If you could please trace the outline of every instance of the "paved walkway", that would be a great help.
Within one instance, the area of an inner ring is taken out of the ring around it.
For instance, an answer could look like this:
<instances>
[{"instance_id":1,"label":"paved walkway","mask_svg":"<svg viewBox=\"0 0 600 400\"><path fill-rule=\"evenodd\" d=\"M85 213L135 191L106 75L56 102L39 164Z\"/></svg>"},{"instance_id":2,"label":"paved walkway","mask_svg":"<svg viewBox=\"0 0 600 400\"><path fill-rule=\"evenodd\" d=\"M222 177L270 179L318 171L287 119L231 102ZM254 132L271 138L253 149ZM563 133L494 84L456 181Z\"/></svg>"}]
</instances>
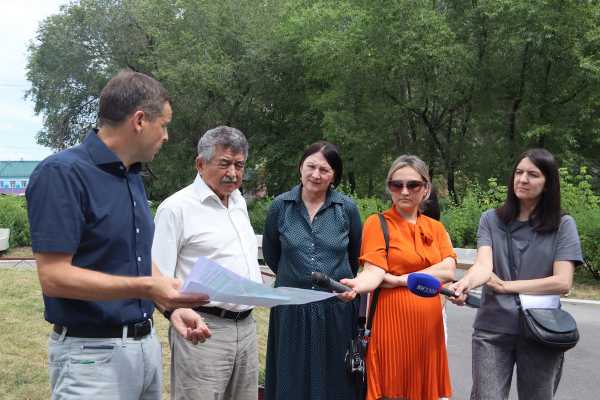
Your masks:
<instances>
[{"instance_id":1,"label":"paved walkway","mask_svg":"<svg viewBox=\"0 0 600 400\"><path fill-rule=\"evenodd\" d=\"M555 398L559 400L595 400L600 398L597 386L600 380L600 310L598 303L592 304L569 301L567 304L563 304L564 309L570 312L577 321L581 337L580 341L576 347L566 353L562 380ZM462 400L469 398L471 383L471 336L473 331L472 326L476 311L467 307L458 307L452 304L447 304L448 320L448 345L449 365L451 373L453 389L453 399ZM517 400L515 379L513 379L509 400Z\"/></svg>"}]
</instances>

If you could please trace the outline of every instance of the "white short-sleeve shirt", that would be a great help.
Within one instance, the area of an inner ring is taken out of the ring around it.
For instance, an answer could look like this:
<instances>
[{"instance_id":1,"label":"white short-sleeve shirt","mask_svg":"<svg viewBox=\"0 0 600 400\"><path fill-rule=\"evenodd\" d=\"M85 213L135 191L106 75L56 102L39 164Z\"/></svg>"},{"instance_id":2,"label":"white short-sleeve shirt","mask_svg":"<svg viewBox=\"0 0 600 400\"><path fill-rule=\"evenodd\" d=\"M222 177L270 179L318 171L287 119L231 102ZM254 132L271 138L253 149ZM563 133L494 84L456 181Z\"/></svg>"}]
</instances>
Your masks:
<instances>
[{"instance_id":1,"label":"white short-sleeve shirt","mask_svg":"<svg viewBox=\"0 0 600 400\"><path fill-rule=\"evenodd\" d=\"M253 281L263 283L257 259L258 253L257 240L249 219L246 203L238 189L229 196L227 208L198 173L193 183L170 196L159 206L155 218L155 231L152 249L152 256L163 275L179 278L183 281L187 277L199 256L204 256L237 274ZM215 306L238 312L253 308L248 306L211 302L207 306Z\"/></svg>"}]
</instances>

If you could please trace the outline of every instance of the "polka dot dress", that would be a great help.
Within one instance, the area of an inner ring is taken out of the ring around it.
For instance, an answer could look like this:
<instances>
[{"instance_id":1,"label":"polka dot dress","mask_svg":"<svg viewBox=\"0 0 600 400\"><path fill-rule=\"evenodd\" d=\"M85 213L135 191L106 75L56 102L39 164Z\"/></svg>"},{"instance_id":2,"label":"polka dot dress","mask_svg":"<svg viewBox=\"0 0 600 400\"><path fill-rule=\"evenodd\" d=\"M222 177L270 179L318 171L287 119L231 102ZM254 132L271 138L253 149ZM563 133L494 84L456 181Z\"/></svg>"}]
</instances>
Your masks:
<instances>
[{"instance_id":1,"label":"polka dot dress","mask_svg":"<svg viewBox=\"0 0 600 400\"><path fill-rule=\"evenodd\" d=\"M265 385L265 399L307 400L354 399L354 387L344 372L344 357L347 345L353 335L356 321L357 303L344 303L335 298L324 301L300 305L275 307L271 310L267 354L267 363ZM276 274L275 286L311 288L310 274L314 271L323 272L336 280L354 276L357 270L361 236L361 224L357 208L349 198L333 190L329 191L325 202L311 222L300 196L300 185L277 197L273 202L268 214L263 240L263 252L266 263Z\"/></svg>"}]
</instances>

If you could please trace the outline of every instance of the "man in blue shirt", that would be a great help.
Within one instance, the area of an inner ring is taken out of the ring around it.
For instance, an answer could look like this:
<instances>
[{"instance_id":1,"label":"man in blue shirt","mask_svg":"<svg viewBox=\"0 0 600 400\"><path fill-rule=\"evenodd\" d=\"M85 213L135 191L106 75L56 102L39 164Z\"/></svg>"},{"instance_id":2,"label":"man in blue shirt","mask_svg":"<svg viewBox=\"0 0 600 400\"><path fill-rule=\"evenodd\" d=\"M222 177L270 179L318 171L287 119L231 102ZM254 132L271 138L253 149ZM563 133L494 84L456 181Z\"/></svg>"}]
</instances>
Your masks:
<instances>
[{"instance_id":1,"label":"man in blue shirt","mask_svg":"<svg viewBox=\"0 0 600 400\"><path fill-rule=\"evenodd\" d=\"M167 126L172 116L170 100L166 91L159 82L146 75L130 71L122 71L109 81L100 96L98 130L91 130L80 145L50 156L39 165L32 175L26 192L32 242L45 304L45 319L54 325L49 342L49 369L53 399L160 399L162 395L162 366L160 345L152 326L154 303L163 311L176 310L168 313L173 327L185 338L195 342L204 337L206 327L191 307L206 303L206 296L180 294L180 280L162 276L150 257L154 227L140 173L140 162L150 162L168 137Z\"/></svg>"}]
</instances>

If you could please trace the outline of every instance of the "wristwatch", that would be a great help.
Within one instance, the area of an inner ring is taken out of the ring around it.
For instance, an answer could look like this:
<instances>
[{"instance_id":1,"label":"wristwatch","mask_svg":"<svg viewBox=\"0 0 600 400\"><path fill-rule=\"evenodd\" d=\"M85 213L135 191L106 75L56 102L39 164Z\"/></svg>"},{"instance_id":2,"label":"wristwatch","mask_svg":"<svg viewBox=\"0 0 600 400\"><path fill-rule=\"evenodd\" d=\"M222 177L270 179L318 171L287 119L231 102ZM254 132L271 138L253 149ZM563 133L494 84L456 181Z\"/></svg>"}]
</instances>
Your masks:
<instances>
[{"instance_id":1,"label":"wristwatch","mask_svg":"<svg viewBox=\"0 0 600 400\"><path fill-rule=\"evenodd\" d=\"M171 315L173 314L173 311L171 310L164 310L162 313L167 320L168 321L172 320L171 319Z\"/></svg>"},{"instance_id":2,"label":"wristwatch","mask_svg":"<svg viewBox=\"0 0 600 400\"><path fill-rule=\"evenodd\" d=\"M168 310L166 309L161 311L160 306L159 308L157 304L155 304L155 308L168 320L170 321L170 318L173 312L172 310Z\"/></svg>"}]
</instances>

